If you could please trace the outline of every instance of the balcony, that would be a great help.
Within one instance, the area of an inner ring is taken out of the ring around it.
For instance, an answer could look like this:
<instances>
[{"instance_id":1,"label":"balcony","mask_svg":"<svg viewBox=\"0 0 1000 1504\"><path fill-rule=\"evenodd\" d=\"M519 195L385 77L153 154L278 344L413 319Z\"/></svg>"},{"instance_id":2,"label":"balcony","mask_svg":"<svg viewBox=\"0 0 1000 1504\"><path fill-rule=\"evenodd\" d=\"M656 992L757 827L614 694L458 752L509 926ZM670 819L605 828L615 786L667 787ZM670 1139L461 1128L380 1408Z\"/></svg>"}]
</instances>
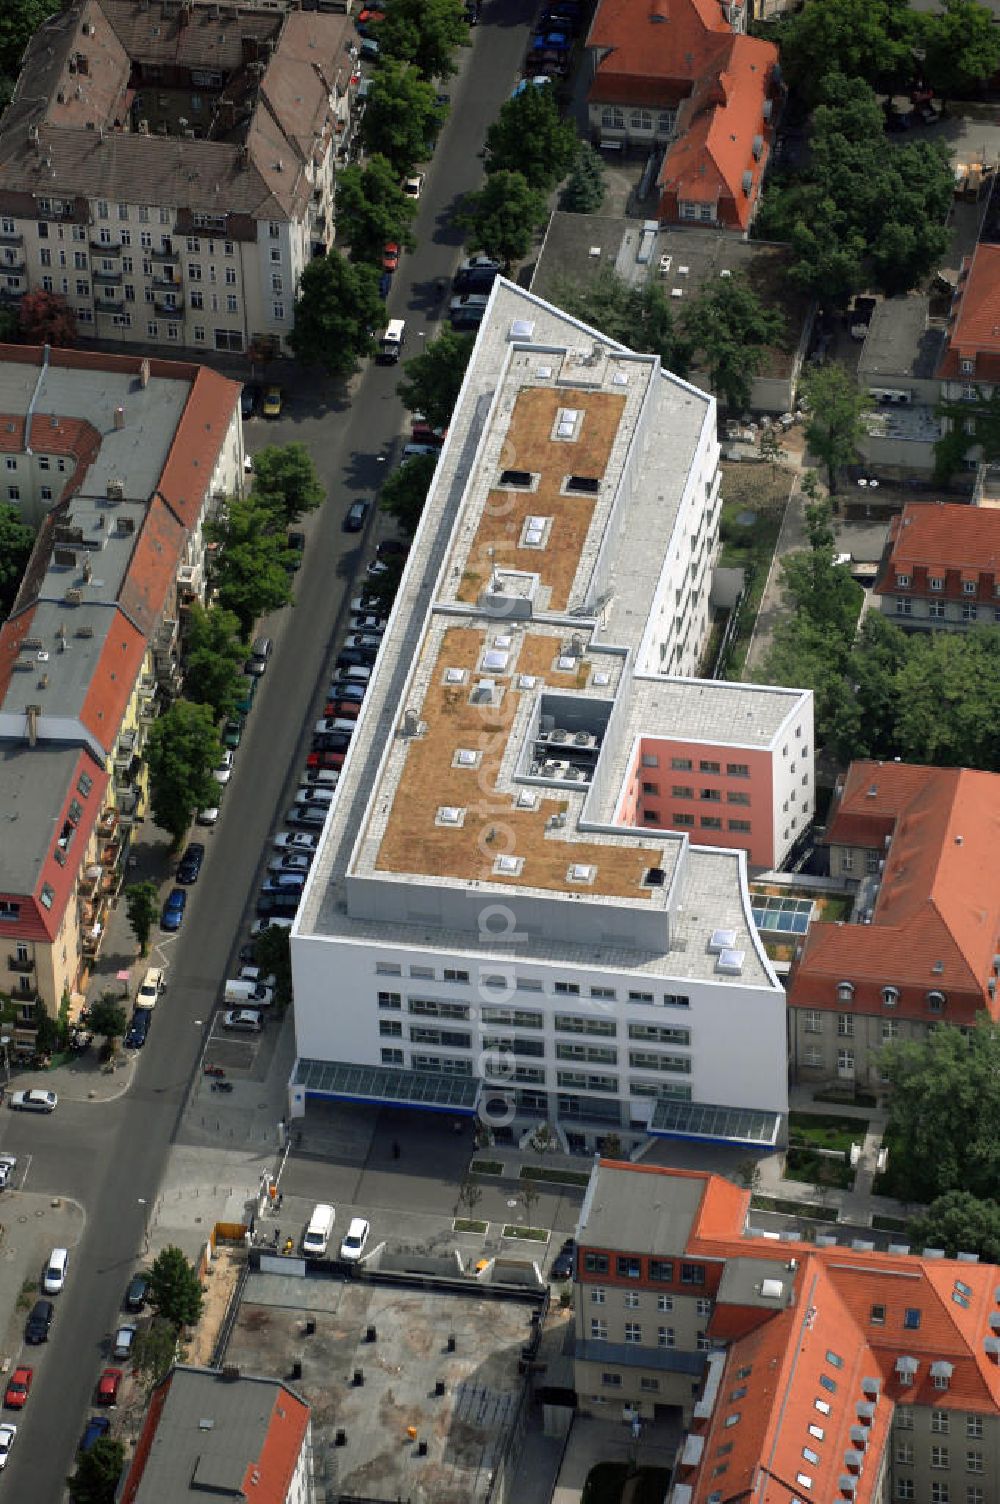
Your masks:
<instances>
[{"instance_id":1,"label":"balcony","mask_svg":"<svg viewBox=\"0 0 1000 1504\"><path fill-rule=\"evenodd\" d=\"M4 252L3 257L0 261L0 273L22 277L26 275L26 259L24 254L8 250Z\"/></svg>"},{"instance_id":2,"label":"balcony","mask_svg":"<svg viewBox=\"0 0 1000 1504\"><path fill-rule=\"evenodd\" d=\"M121 283L123 279L123 273L121 269L112 272L95 270L92 274L92 279L96 286L108 285L112 284Z\"/></svg>"},{"instance_id":3,"label":"balcony","mask_svg":"<svg viewBox=\"0 0 1000 1504\"><path fill-rule=\"evenodd\" d=\"M24 246L24 237L22 233L16 230L6 230L0 229L0 245Z\"/></svg>"},{"instance_id":4,"label":"balcony","mask_svg":"<svg viewBox=\"0 0 1000 1504\"><path fill-rule=\"evenodd\" d=\"M179 264L181 257L180 250L172 248L167 249L148 250L144 254L150 258L153 262L160 263L175 263Z\"/></svg>"},{"instance_id":5,"label":"balcony","mask_svg":"<svg viewBox=\"0 0 1000 1504\"><path fill-rule=\"evenodd\" d=\"M154 307L158 316L170 319L184 319L184 298L179 295L172 295L169 303L163 295L157 296L154 292Z\"/></svg>"},{"instance_id":6,"label":"balcony","mask_svg":"<svg viewBox=\"0 0 1000 1504\"><path fill-rule=\"evenodd\" d=\"M103 242L98 239L91 236L89 242L90 248L94 253L106 256L122 257L122 246L118 244L108 243Z\"/></svg>"},{"instance_id":7,"label":"balcony","mask_svg":"<svg viewBox=\"0 0 1000 1504\"><path fill-rule=\"evenodd\" d=\"M182 282L180 276L173 274L168 268L160 272L154 272L152 279L153 288L182 289Z\"/></svg>"},{"instance_id":8,"label":"balcony","mask_svg":"<svg viewBox=\"0 0 1000 1504\"><path fill-rule=\"evenodd\" d=\"M8 956L8 968L10 971L20 975L29 975L35 971L35 963L34 959L26 957L22 958L12 954Z\"/></svg>"},{"instance_id":9,"label":"balcony","mask_svg":"<svg viewBox=\"0 0 1000 1504\"><path fill-rule=\"evenodd\" d=\"M97 835L100 840L112 840L116 834L118 823L118 811L112 806L108 806L103 810L97 825Z\"/></svg>"},{"instance_id":10,"label":"balcony","mask_svg":"<svg viewBox=\"0 0 1000 1504\"><path fill-rule=\"evenodd\" d=\"M106 290L95 303L95 311L99 314L118 314L124 311L125 305L124 297L110 296Z\"/></svg>"}]
</instances>

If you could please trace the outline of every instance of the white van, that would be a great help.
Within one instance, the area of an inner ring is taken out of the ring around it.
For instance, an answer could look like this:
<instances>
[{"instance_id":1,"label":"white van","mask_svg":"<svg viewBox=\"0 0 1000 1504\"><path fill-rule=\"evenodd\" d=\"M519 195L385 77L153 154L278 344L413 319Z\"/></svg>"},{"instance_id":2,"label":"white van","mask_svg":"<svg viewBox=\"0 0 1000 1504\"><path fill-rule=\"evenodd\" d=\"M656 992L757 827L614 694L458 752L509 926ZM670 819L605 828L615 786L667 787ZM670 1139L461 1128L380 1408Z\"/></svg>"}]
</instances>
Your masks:
<instances>
[{"instance_id":1,"label":"white van","mask_svg":"<svg viewBox=\"0 0 1000 1504\"><path fill-rule=\"evenodd\" d=\"M379 360L384 363L396 363L400 358L405 340L405 320L394 319L390 320L380 342L379 351Z\"/></svg>"},{"instance_id":2,"label":"white van","mask_svg":"<svg viewBox=\"0 0 1000 1504\"><path fill-rule=\"evenodd\" d=\"M66 1248L58 1247L53 1249L48 1260L43 1280L43 1288L46 1294L50 1295L58 1293L63 1289L67 1270L69 1254Z\"/></svg>"},{"instance_id":3,"label":"white van","mask_svg":"<svg viewBox=\"0 0 1000 1504\"><path fill-rule=\"evenodd\" d=\"M335 1210L332 1205L321 1203L315 1206L302 1240L302 1251L309 1255L321 1257L326 1253L335 1220Z\"/></svg>"},{"instance_id":4,"label":"white van","mask_svg":"<svg viewBox=\"0 0 1000 1504\"><path fill-rule=\"evenodd\" d=\"M223 1000L225 1004L238 1008L258 1008L268 1006L273 1002L273 990L259 982L242 979L226 979Z\"/></svg>"}]
</instances>

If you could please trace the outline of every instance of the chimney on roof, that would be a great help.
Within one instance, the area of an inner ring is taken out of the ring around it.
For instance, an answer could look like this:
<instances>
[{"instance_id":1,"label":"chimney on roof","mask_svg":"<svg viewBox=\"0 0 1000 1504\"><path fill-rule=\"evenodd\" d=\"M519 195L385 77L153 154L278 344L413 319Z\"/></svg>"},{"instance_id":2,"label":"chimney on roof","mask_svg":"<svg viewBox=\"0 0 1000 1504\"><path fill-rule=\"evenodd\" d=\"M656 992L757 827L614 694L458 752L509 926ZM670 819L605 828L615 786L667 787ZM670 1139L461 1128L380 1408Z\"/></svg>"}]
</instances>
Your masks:
<instances>
[{"instance_id":1,"label":"chimney on roof","mask_svg":"<svg viewBox=\"0 0 1000 1504\"><path fill-rule=\"evenodd\" d=\"M150 377L150 362L148 358L143 358L140 364L139 373L140 387L147 388Z\"/></svg>"},{"instance_id":2,"label":"chimney on roof","mask_svg":"<svg viewBox=\"0 0 1000 1504\"><path fill-rule=\"evenodd\" d=\"M89 556L84 559L82 570L83 578L86 583L90 583L92 576L92 565Z\"/></svg>"},{"instance_id":3,"label":"chimney on roof","mask_svg":"<svg viewBox=\"0 0 1000 1504\"><path fill-rule=\"evenodd\" d=\"M37 728L38 718L41 712L41 707L37 705L28 705L26 708L26 733L29 746L34 747L37 742Z\"/></svg>"},{"instance_id":4,"label":"chimney on roof","mask_svg":"<svg viewBox=\"0 0 1000 1504\"><path fill-rule=\"evenodd\" d=\"M115 407L113 421L115 430L123 430L125 426L125 410L124 405L119 405Z\"/></svg>"}]
</instances>

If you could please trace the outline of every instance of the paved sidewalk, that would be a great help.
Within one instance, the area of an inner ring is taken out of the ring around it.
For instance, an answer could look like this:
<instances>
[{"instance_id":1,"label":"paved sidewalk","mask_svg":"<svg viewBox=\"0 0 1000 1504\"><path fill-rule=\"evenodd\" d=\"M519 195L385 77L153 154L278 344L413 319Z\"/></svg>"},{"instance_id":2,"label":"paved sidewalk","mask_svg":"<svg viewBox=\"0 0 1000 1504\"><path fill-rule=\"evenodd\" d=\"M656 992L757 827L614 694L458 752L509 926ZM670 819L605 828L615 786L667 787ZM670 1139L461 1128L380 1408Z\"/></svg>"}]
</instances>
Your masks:
<instances>
[{"instance_id":1,"label":"paved sidewalk","mask_svg":"<svg viewBox=\"0 0 1000 1504\"><path fill-rule=\"evenodd\" d=\"M170 837L148 817L137 829L130 851L121 892L110 912L101 950L91 974L86 994L88 1004L99 999L108 990L130 1005L138 979L135 974L142 966L169 964L169 950L176 937L163 936L155 922L150 937L150 954L140 961L136 940L128 921L124 892L125 888L141 881L152 880L164 896L172 881L174 863L170 855ZM123 971L128 973L128 979L122 976Z\"/></svg>"}]
</instances>

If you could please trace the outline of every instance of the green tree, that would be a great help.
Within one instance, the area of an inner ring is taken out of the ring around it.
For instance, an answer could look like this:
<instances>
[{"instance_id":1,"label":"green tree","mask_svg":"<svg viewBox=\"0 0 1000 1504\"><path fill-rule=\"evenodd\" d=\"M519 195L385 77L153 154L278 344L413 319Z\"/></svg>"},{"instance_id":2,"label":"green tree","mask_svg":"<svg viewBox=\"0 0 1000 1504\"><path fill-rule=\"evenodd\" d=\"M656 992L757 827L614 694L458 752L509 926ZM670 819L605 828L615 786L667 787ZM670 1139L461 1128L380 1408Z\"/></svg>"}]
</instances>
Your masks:
<instances>
[{"instance_id":1,"label":"green tree","mask_svg":"<svg viewBox=\"0 0 1000 1504\"><path fill-rule=\"evenodd\" d=\"M796 616L807 618L826 631L846 649L852 641L864 596L863 590L843 567L834 564L835 536L830 505L826 500L820 500L805 507L805 521L808 550L789 553L781 562L782 582L796 609Z\"/></svg>"},{"instance_id":2,"label":"green tree","mask_svg":"<svg viewBox=\"0 0 1000 1504\"><path fill-rule=\"evenodd\" d=\"M780 46L782 71L805 103L815 104L820 97L823 77L833 71L869 82L874 87L890 88L907 83L913 72L912 45L916 20L906 0L815 0L784 21L775 33Z\"/></svg>"},{"instance_id":3,"label":"green tree","mask_svg":"<svg viewBox=\"0 0 1000 1504\"><path fill-rule=\"evenodd\" d=\"M132 1351L132 1361L133 1371L139 1374L150 1390L166 1376L176 1359L178 1340L177 1329L173 1323L161 1316L155 1316L148 1326L140 1327L134 1339Z\"/></svg>"},{"instance_id":4,"label":"green tree","mask_svg":"<svg viewBox=\"0 0 1000 1504\"><path fill-rule=\"evenodd\" d=\"M753 378L763 365L767 349L780 341L785 331L785 317L776 309L767 307L744 277L736 276L705 286L686 310L682 320L684 332L707 366L712 390L722 398L730 409L743 409L748 405Z\"/></svg>"},{"instance_id":5,"label":"green tree","mask_svg":"<svg viewBox=\"0 0 1000 1504\"><path fill-rule=\"evenodd\" d=\"M948 243L946 220L953 194L953 176L945 148L925 140L897 146L885 136L883 112L872 89L862 80L831 73L821 80L822 103L814 112L808 164L791 178L773 177L766 192L754 231L759 237L791 241L794 253L792 275L797 284L829 301L843 299L873 278L886 293L906 292L938 265Z\"/></svg>"},{"instance_id":6,"label":"green tree","mask_svg":"<svg viewBox=\"0 0 1000 1504\"><path fill-rule=\"evenodd\" d=\"M602 206L605 194L604 163L599 153L589 143L580 142L572 169L559 201L559 208L567 212L586 214L598 213Z\"/></svg>"},{"instance_id":7,"label":"green tree","mask_svg":"<svg viewBox=\"0 0 1000 1504\"><path fill-rule=\"evenodd\" d=\"M217 721L232 713L236 703L247 647L239 635L239 621L234 613L219 606L210 606L207 610L195 602L190 609L187 621L185 651L185 696L191 701L210 706Z\"/></svg>"},{"instance_id":8,"label":"green tree","mask_svg":"<svg viewBox=\"0 0 1000 1504\"><path fill-rule=\"evenodd\" d=\"M201 1313L203 1302L203 1293L197 1273L180 1248L172 1245L161 1251L154 1261L149 1271L149 1302L155 1313L177 1328L196 1324Z\"/></svg>"},{"instance_id":9,"label":"green tree","mask_svg":"<svg viewBox=\"0 0 1000 1504\"><path fill-rule=\"evenodd\" d=\"M605 265L594 278L585 284L558 279L552 289L553 300L571 316L591 325L601 333L637 352L656 354L665 368L682 377L688 374L692 352L689 342L674 321L667 297L658 282L646 282L640 288L627 283Z\"/></svg>"},{"instance_id":10,"label":"green tree","mask_svg":"<svg viewBox=\"0 0 1000 1504\"><path fill-rule=\"evenodd\" d=\"M147 880L128 886L125 890L125 896L127 917L140 949L140 956L145 957L148 952L149 937L159 911L159 897L156 884Z\"/></svg>"},{"instance_id":11,"label":"green tree","mask_svg":"<svg viewBox=\"0 0 1000 1504\"><path fill-rule=\"evenodd\" d=\"M466 247L472 251L481 251L501 262L508 272L512 262L525 256L538 229L544 221L548 212L544 194L532 188L520 173L506 171L498 171L489 177L483 190L467 195L464 207L456 219L466 231Z\"/></svg>"},{"instance_id":12,"label":"green tree","mask_svg":"<svg viewBox=\"0 0 1000 1504\"><path fill-rule=\"evenodd\" d=\"M48 1013L43 1002L39 999L35 1002L32 1012L32 1022L36 1031L35 1047L37 1054L44 1056L54 1054L63 1048L66 1040L67 1028L63 1019L54 1017Z\"/></svg>"},{"instance_id":13,"label":"green tree","mask_svg":"<svg viewBox=\"0 0 1000 1504\"><path fill-rule=\"evenodd\" d=\"M864 431L860 416L868 402L845 369L834 361L811 369L803 378L802 390L809 404L805 435L807 448L820 459L826 467L830 494L836 494L838 468L847 464L855 457L858 442Z\"/></svg>"},{"instance_id":14,"label":"green tree","mask_svg":"<svg viewBox=\"0 0 1000 1504\"><path fill-rule=\"evenodd\" d=\"M928 81L943 99L964 98L979 93L983 84L995 74L1000 66L1000 39L992 12L974 0L942 0L941 10L920 16L919 29L923 52L923 71Z\"/></svg>"},{"instance_id":15,"label":"green tree","mask_svg":"<svg viewBox=\"0 0 1000 1504\"><path fill-rule=\"evenodd\" d=\"M579 150L579 142L573 124L560 118L555 90L550 87L528 87L508 99L487 131L485 141L486 170L488 174L503 173L520 174L532 189L548 191L571 171Z\"/></svg>"},{"instance_id":16,"label":"green tree","mask_svg":"<svg viewBox=\"0 0 1000 1504\"><path fill-rule=\"evenodd\" d=\"M780 441L780 436L773 426L762 429L758 443L758 451L762 460L770 465L772 478L776 477L777 468L784 456L784 451Z\"/></svg>"},{"instance_id":17,"label":"green tree","mask_svg":"<svg viewBox=\"0 0 1000 1504\"><path fill-rule=\"evenodd\" d=\"M253 946L256 963L266 975L275 975L276 1000L280 1006L285 1006L292 1000L292 971L289 932L282 927L270 926L258 935Z\"/></svg>"},{"instance_id":18,"label":"green tree","mask_svg":"<svg viewBox=\"0 0 1000 1504\"><path fill-rule=\"evenodd\" d=\"M845 673L847 685L852 687L858 725L854 728L846 728L848 735L838 739L835 727L827 741L833 755L844 763L859 757L891 757L897 752L897 726L900 708L899 677L914 641L878 611L868 611L851 649Z\"/></svg>"},{"instance_id":19,"label":"green tree","mask_svg":"<svg viewBox=\"0 0 1000 1504\"><path fill-rule=\"evenodd\" d=\"M280 446L267 446L254 456L255 500L264 505L273 504L282 529L298 521L301 516L318 508L325 500L325 490L317 474L312 457L304 444L295 442Z\"/></svg>"},{"instance_id":20,"label":"green tree","mask_svg":"<svg viewBox=\"0 0 1000 1504\"><path fill-rule=\"evenodd\" d=\"M402 177L427 155L428 143L434 139L446 114L445 108L438 102L435 87L406 64L386 58L373 75L361 126L362 140L369 155L377 154L388 160L393 171Z\"/></svg>"},{"instance_id":21,"label":"green tree","mask_svg":"<svg viewBox=\"0 0 1000 1504\"><path fill-rule=\"evenodd\" d=\"M895 680L898 703L895 731L896 751L906 760L941 766L962 766L994 771L1000 770L1000 750L995 731L1000 715L1000 627L980 627L965 635L937 632L914 635Z\"/></svg>"},{"instance_id":22,"label":"green tree","mask_svg":"<svg viewBox=\"0 0 1000 1504\"><path fill-rule=\"evenodd\" d=\"M903 1042L884 1048L881 1058L893 1087L885 1138L890 1150L890 1174L894 1193L904 1200L931 1203L950 1192L964 1191L980 1199L990 1199L1000 1183L1000 1136L1000 1033L984 1014L967 1037L959 1028L940 1024L921 1042Z\"/></svg>"},{"instance_id":23,"label":"green tree","mask_svg":"<svg viewBox=\"0 0 1000 1504\"><path fill-rule=\"evenodd\" d=\"M382 489L380 496L380 507L395 518L401 529L410 537L415 534L437 464L436 455L413 456L389 476Z\"/></svg>"},{"instance_id":24,"label":"green tree","mask_svg":"<svg viewBox=\"0 0 1000 1504\"><path fill-rule=\"evenodd\" d=\"M350 247L352 261L369 261L380 267L385 243L394 241L407 250L414 250L415 242L410 227L417 210L416 203L402 192L398 174L386 157L376 154L368 159L363 167L354 163L339 171L336 176L337 236L343 235Z\"/></svg>"},{"instance_id":25,"label":"green tree","mask_svg":"<svg viewBox=\"0 0 1000 1504\"><path fill-rule=\"evenodd\" d=\"M981 1199L964 1191L952 1191L936 1198L924 1212L911 1221L907 1233L913 1247L942 1248L949 1258L955 1258L959 1252L976 1253L984 1262L1000 1263L1000 1205L994 1200Z\"/></svg>"},{"instance_id":26,"label":"green tree","mask_svg":"<svg viewBox=\"0 0 1000 1504\"><path fill-rule=\"evenodd\" d=\"M253 493L249 498L231 500L225 520L206 526L206 537L221 544L213 575L220 605L236 617L242 637L248 637L256 619L288 603L291 599L289 567L294 561L294 551L289 548L285 534L275 531L275 511Z\"/></svg>"},{"instance_id":27,"label":"green tree","mask_svg":"<svg viewBox=\"0 0 1000 1504\"><path fill-rule=\"evenodd\" d=\"M824 626L805 614L789 616L780 621L774 633L770 650L754 677L759 682L811 689L814 696L815 733L817 745L824 746L831 742L849 745L858 738L859 724L857 704L845 672L845 644Z\"/></svg>"},{"instance_id":28,"label":"green tree","mask_svg":"<svg viewBox=\"0 0 1000 1504\"><path fill-rule=\"evenodd\" d=\"M32 35L46 19L61 8L57 0L5 0L0 9L0 72L14 80L17 76L23 55Z\"/></svg>"},{"instance_id":29,"label":"green tree","mask_svg":"<svg viewBox=\"0 0 1000 1504\"><path fill-rule=\"evenodd\" d=\"M89 1028L96 1034L101 1036L113 1046L115 1042L123 1037L127 1028L127 1013L113 993L106 992L90 1006L88 1018Z\"/></svg>"},{"instance_id":30,"label":"green tree","mask_svg":"<svg viewBox=\"0 0 1000 1504\"><path fill-rule=\"evenodd\" d=\"M72 1504L114 1504L118 1483L124 1467L125 1447L122 1441L105 1436L99 1438L89 1451L78 1456L75 1473L66 1479Z\"/></svg>"},{"instance_id":31,"label":"green tree","mask_svg":"<svg viewBox=\"0 0 1000 1504\"><path fill-rule=\"evenodd\" d=\"M212 775L220 760L221 750L210 706L178 700L151 726L146 753L150 776L150 800L155 822L172 835L174 848L179 845L196 811L211 804L217 797L217 786Z\"/></svg>"},{"instance_id":32,"label":"green tree","mask_svg":"<svg viewBox=\"0 0 1000 1504\"><path fill-rule=\"evenodd\" d=\"M384 309L378 292L379 272L368 264L350 264L337 251L308 261L301 275L292 331L288 340L298 358L308 365L317 365L333 376L346 377L354 371L359 357L371 354L374 348L374 331L383 319Z\"/></svg>"},{"instance_id":33,"label":"green tree","mask_svg":"<svg viewBox=\"0 0 1000 1504\"><path fill-rule=\"evenodd\" d=\"M405 363L402 380L397 385L398 394L409 411L421 413L432 427L445 428L449 424L476 338L447 328L433 340L427 343L420 354Z\"/></svg>"},{"instance_id":34,"label":"green tree","mask_svg":"<svg viewBox=\"0 0 1000 1504\"><path fill-rule=\"evenodd\" d=\"M34 542L34 530L22 520L17 506L0 503L0 620L7 616L14 603Z\"/></svg>"},{"instance_id":35,"label":"green tree","mask_svg":"<svg viewBox=\"0 0 1000 1504\"><path fill-rule=\"evenodd\" d=\"M945 420L943 436L935 445L935 480L945 483L961 465L970 449L977 446L985 463L992 463L1000 456L1000 388L984 388L976 384L974 398L970 401L939 403L935 410L937 416Z\"/></svg>"},{"instance_id":36,"label":"green tree","mask_svg":"<svg viewBox=\"0 0 1000 1504\"><path fill-rule=\"evenodd\" d=\"M469 39L469 28L465 18L462 0L393 0L393 4L376 30L381 54L413 64L425 79L447 78L456 72L455 54L457 49Z\"/></svg>"},{"instance_id":37,"label":"green tree","mask_svg":"<svg viewBox=\"0 0 1000 1504\"><path fill-rule=\"evenodd\" d=\"M23 342L31 344L49 344L53 346L66 347L75 345L77 338L76 316L74 311L60 295L41 289L24 294L18 306L18 324L20 337Z\"/></svg>"}]
</instances>

